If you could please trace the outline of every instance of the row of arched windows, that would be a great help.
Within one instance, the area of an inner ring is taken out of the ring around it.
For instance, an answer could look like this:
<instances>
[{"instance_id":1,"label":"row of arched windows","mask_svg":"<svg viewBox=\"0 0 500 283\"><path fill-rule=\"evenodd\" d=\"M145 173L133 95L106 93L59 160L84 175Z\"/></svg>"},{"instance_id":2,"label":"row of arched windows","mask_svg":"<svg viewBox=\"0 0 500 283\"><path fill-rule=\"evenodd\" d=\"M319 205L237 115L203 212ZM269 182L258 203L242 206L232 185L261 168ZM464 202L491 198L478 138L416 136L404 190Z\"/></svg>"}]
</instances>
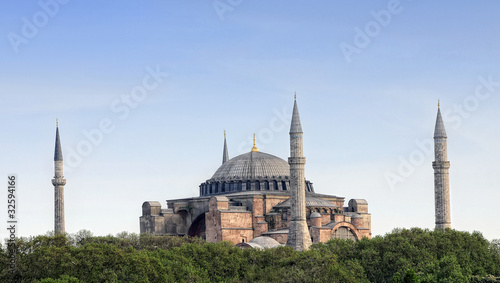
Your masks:
<instances>
[{"instance_id":1,"label":"row of arched windows","mask_svg":"<svg viewBox=\"0 0 500 283\"><path fill-rule=\"evenodd\" d=\"M213 194L233 192L248 191L285 191L289 189L289 181L275 181L253 181L241 182L243 181L235 182L221 182L205 183L200 186L200 195L209 195Z\"/></svg>"}]
</instances>

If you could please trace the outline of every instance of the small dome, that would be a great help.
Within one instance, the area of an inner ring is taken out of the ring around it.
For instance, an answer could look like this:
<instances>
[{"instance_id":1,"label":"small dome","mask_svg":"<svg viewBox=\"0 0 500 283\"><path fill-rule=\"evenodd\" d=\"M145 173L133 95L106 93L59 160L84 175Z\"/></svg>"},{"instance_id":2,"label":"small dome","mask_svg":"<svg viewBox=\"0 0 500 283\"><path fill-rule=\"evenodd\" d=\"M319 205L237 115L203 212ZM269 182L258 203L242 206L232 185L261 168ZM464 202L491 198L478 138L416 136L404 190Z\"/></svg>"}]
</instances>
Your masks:
<instances>
[{"instance_id":1,"label":"small dome","mask_svg":"<svg viewBox=\"0 0 500 283\"><path fill-rule=\"evenodd\" d=\"M254 151L240 155L233 158L221 165L212 177L210 181L222 181L226 180L239 181L245 181L259 178L288 179L290 172L289 164L285 160L270 154Z\"/></svg>"},{"instance_id":2,"label":"small dome","mask_svg":"<svg viewBox=\"0 0 500 283\"><path fill-rule=\"evenodd\" d=\"M313 212L312 214L311 212L310 218L321 218L321 215L317 212Z\"/></svg>"},{"instance_id":3,"label":"small dome","mask_svg":"<svg viewBox=\"0 0 500 283\"><path fill-rule=\"evenodd\" d=\"M272 248L280 246L281 244L274 239L269 237L264 236L260 236L251 240L249 243L253 244L257 244L259 246L263 248Z\"/></svg>"}]
</instances>

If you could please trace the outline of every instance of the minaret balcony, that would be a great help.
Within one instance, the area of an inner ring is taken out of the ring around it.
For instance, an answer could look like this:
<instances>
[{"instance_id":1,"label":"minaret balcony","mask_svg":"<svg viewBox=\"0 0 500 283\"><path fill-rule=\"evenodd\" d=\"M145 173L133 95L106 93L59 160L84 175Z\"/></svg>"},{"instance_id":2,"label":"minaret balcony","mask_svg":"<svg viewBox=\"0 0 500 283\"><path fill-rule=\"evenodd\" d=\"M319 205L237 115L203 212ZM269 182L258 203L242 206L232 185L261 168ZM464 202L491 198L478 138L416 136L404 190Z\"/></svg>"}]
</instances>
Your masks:
<instances>
[{"instance_id":1,"label":"minaret balcony","mask_svg":"<svg viewBox=\"0 0 500 283\"><path fill-rule=\"evenodd\" d=\"M295 164L305 164L306 162L306 158L304 157L290 157L288 158L288 162L290 165Z\"/></svg>"},{"instance_id":2,"label":"minaret balcony","mask_svg":"<svg viewBox=\"0 0 500 283\"><path fill-rule=\"evenodd\" d=\"M450 162L448 161L433 161L432 163L433 169L449 169L450 167Z\"/></svg>"},{"instance_id":3,"label":"minaret balcony","mask_svg":"<svg viewBox=\"0 0 500 283\"><path fill-rule=\"evenodd\" d=\"M52 180L52 184L55 186L64 186L66 183L66 179L65 179L62 177L57 177L53 179Z\"/></svg>"}]
</instances>

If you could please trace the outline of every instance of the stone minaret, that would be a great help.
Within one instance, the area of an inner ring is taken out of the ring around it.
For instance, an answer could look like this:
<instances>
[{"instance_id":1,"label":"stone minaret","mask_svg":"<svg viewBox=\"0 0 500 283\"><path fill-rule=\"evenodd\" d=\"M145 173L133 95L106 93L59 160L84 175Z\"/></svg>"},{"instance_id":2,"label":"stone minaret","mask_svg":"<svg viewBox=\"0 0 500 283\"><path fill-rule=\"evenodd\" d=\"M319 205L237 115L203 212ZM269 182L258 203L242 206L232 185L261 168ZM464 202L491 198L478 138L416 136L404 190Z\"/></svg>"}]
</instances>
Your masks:
<instances>
[{"instance_id":1,"label":"stone minaret","mask_svg":"<svg viewBox=\"0 0 500 283\"><path fill-rule=\"evenodd\" d=\"M61 234L65 233L64 203L64 187L66 183L66 179L64 179L63 172L63 158L60 139L58 125L58 121L56 124L56 131L55 152L54 156L55 170L55 175L53 180L52 178L52 183L55 188L55 223L54 230L55 234Z\"/></svg>"},{"instance_id":2,"label":"stone minaret","mask_svg":"<svg viewBox=\"0 0 500 283\"><path fill-rule=\"evenodd\" d=\"M291 247L298 251L308 250L312 244L311 238L306 220L305 177L304 171L305 159L303 156L303 136L297 104L295 98L290 131L290 157L288 161L290 168L291 213L291 218L288 237L286 245Z\"/></svg>"},{"instance_id":3,"label":"stone minaret","mask_svg":"<svg viewBox=\"0 0 500 283\"><path fill-rule=\"evenodd\" d=\"M223 157L222 164L226 163L229 159L227 144L226 139L226 131L224 131L224 140Z\"/></svg>"},{"instance_id":4,"label":"stone minaret","mask_svg":"<svg viewBox=\"0 0 500 283\"><path fill-rule=\"evenodd\" d=\"M450 203L449 182L449 175L448 171L450 167L450 163L447 159L447 137L438 102L438 110L435 128L434 137L435 161L432 163L434 171L435 202L435 228L438 229L443 230L447 228L451 228Z\"/></svg>"}]
</instances>

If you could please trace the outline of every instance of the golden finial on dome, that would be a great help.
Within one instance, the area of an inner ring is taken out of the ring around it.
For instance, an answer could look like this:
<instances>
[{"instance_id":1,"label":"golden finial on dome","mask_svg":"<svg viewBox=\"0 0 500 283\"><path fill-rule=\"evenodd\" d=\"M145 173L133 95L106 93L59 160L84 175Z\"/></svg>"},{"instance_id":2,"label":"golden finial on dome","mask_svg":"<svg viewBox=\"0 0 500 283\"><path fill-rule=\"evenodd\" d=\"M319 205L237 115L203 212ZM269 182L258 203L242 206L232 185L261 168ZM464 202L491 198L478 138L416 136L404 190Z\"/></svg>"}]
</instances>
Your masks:
<instances>
[{"instance_id":1,"label":"golden finial on dome","mask_svg":"<svg viewBox=\"0 0 500 283\"><path fill-rule=\"evenodd\" d=\"M253 148L250 150L253 152L259 152L259 150L256 146L256 139L255 134L254 132L253 143Z\"/></svg>"},{"instance_id":2,"label":"golden finial on dome","mask_svg":"<svg viewBox=\"0 0 500 283\"><path fill-rule=\"evenodd\" d=\"M58 127L58 119L56 117L56 127Z\"/></svg>"},{"instance_id":3,"label":"golden finial on dome","mask_svg":"<svg viewBox=\"0 0 500 283\"><path fill-rule=\"evenodd\" d=\"M226 130L224 130L224 139L226 139Z\"/></svg>"},{"instance_id":4,"label":"golden finial on dome","mask_svg":"<svg viewBox=\"0 0 500 283\"><path fill-rule=\"evenodd\" d=\"M296 92L294 92L294 100L296 100Z\"/></svg>"},{"instance_id":5,"label":"golden finial on dome","mask_svg":"<svg viewBox=\"0 0 500 283\"><path fill-rule=\"evenodd\" d=\"M440 106L440 102L438 98L438 109Z\"/></svg>"}]
</instances>

